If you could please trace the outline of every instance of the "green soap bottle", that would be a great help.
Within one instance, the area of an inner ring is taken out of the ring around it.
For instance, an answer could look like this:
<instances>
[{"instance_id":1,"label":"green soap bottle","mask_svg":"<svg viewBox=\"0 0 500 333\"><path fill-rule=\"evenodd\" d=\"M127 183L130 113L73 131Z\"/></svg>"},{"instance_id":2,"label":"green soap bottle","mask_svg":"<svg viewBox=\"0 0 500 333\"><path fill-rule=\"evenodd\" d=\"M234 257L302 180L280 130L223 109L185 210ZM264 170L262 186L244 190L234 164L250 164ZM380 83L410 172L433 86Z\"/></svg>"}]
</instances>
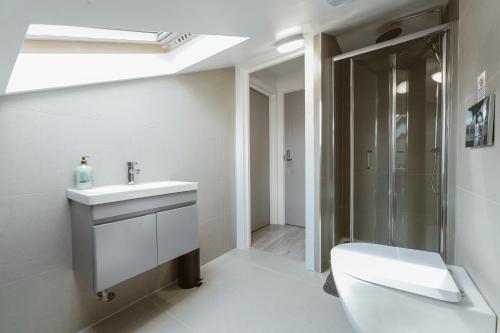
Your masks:
<instances>
[{"instance_id":1,"label":"green soap bottle","mask_svg":"<svg viewBox=\"0 0 500 333\"><path fill-rule=\"evenodd\" d=\"M88 160L89 156L82 156L81 158L80 165L76 167L75 172L75 185L76 189L89 189L93 187L93 171L92 167L88 165Z\"/></svg>"}]
</instances>

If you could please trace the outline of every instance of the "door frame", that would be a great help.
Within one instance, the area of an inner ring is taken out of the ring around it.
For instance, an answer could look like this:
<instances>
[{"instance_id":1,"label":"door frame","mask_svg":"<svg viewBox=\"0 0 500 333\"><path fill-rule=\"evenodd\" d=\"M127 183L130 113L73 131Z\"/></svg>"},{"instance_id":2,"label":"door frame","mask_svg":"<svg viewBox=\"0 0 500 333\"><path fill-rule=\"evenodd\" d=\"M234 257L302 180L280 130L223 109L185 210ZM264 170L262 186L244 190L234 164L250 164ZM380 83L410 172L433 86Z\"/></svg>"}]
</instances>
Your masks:
<instances>
[{"instance_id":1,"label":"door frame","mask_svg":"<svg viewBox=\"0 0 500 333\"><path fill-rule=\"evenodd\" d=\"M254 90L268 97L269 127L269 178L270 218L270 224L280 224L278 217L279 215L278 210L279 204L278 200L279 196L279 187L278 183L279 175L279 162L276 158L279 154L280 150L279 133L279 122L277 112L277 94L276 90L266 84L266 83L254 78L249 78L249 88Z\"/></svg>"},{"instance_id":2,"label":"door frame","mask_svg":"<svg viewBox=\"0 0 500 333\"><path fill-rule=\"evenodd\" d=\"M235 76L235 165L236 189L236 241L238 249L248 249L251 245L250 159L249 152L249 103L250 73L287 61L300 56L304 56L305 63L304 74L305 105L305 139L306 161L305 171L306 187L306 199L305 205L306 209L305 266L311 270L319 270L320 243L319 236L319 153L320 149L319 130L319 110L315 95L315 73L318 67L314 52L314 35L304 33L305 45L304 49L281 55L274 51L254 59L247 63L236 65Z\"/></svg>"},{"instance_id":3,"label":"door frame","mask_svg":"<svg viewBox=\"0 0 500 333\"><path fill-rule=\"evenodd\" d=\"M285 138L284 134L285 126L285 113L284 102L286 94L298 91L304 90L304 81L289 80L285 84L281 83L276 85L276 87L272 87L257 78L249 77L249 87L269 98L269 159L270 163L269 167L270 203L270 224L285 225L285 206L286 193L285 178L285 164L284 160L285 148Z\"/></svg>"}]
</instances>

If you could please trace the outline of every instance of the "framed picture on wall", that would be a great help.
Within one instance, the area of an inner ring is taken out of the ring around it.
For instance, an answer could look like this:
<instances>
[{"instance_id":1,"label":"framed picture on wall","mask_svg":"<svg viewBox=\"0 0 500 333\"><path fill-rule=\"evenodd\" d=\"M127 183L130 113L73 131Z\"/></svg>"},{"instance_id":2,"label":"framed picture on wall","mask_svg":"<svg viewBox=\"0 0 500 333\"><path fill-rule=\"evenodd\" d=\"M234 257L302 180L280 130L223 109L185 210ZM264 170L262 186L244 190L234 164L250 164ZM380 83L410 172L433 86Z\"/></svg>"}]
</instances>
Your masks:
<instances>
[{"instance_id":1,"label":"framed picture on wall","mask_svg":"<svg viewBox=\"0 0 500 333\"><path fill-rule=\"evenodd\" d=\"M494 106L495 94L490 94L467 110L466 119L466 128L465 147L476 147L489 146L493 145L494 135L494 126L495 104Z\"/></svg>"}]
</instances>

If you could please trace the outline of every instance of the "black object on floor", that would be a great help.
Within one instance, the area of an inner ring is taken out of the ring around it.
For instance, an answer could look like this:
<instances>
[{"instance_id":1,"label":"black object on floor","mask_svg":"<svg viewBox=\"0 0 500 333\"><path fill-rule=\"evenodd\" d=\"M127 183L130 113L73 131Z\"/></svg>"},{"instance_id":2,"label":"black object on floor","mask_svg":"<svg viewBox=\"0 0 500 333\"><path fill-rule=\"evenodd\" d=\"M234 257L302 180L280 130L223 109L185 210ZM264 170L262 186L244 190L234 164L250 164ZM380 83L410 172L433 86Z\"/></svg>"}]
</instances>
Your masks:
<instances>
[{"instance_id":1,"label":"black object on floor","mask_svg":"<svg viewBox=\"0 0 500 333\"><path fill-rule=\"evenodd\" d=\"M200 253L199 248L188 253L183 255L178 258L178 284L180 288L184 289L188 289L201 286L202 282L200 275Z\"/></svg>"},{"instance_id":2,"label":"black object on floor","mask_svg":"<svg viewBox=\"0 0 500 333\"><path fill-rule=\"evenodd\" d=\"M332 272L331 271L327 277L327 278L323 287L324 291L329 294L336 297L339 297L338 293L333 276Z\"/></svg>"}]
</instances>

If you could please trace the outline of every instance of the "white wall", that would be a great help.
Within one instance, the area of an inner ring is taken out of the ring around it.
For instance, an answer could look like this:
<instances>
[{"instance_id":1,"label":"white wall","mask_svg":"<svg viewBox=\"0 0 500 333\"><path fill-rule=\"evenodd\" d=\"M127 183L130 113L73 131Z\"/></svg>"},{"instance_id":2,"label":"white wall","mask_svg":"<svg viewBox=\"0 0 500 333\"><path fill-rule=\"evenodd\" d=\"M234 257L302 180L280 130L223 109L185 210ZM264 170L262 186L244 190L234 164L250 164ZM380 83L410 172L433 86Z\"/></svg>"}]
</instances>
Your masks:
<instances>
[{"instance_id":1,"label":"white wall","mask_svg":"<svg viewBox=\"0 0 500 333\"><path fill-rule=\"evenodd\" d=\"M82 329L172 280L174 276L173 264L167 264L125 282L113 289L118 295L111 303L97 302L92 292L74 277L71 267L71 247L69 205L64 191L73 184L73 172L81 154L88 154L95 171L95 185L121 184L126 182L126 160L137 160L143 173L137 177L139 182L169 179L199 181L199 218L202 262L207 261L235 247L234 110L234 69L225 69L199 73L10 96L0 98L0 332L70 332Z\"/></svg>"},{"instance_id":2,"label":"white wall","mask_svg":"<svg viewBox=\"0 0 500 333\"><path fill-rule=\"evenodd\" d=\"M497 102L495 126L496 141L493 147L475 149L465 148L465 111L477 101L476 78L482 71L486 69L487 81L487 92L496 94L497 101L500 96L500 61L498 57L500 50L500 22L497 17L500 10L500 2L493 0L485 0L478 6L477 1L467 0L459 0L460 8L458 43L458 107L455 111L457 116L457 122L454 127L457 137L456 217L455 232L455 263L465 267L483 295L496 314L500 316L500 286L499 282L500 270L499 260L500 256L500 135L500 108Z\"/></svg>"},{"instance_id":3,"label":"white wall","mask_svg":"<svg viewBox=\"0 0 500 333\"><path fill-rule=\"evenodd\" d=\"M251 74L251 83L261 83L265 84L267 89L275 93L282 91L287 91L303 89L304 87L304 70L303 65L294 68L290 68L290 72L275 74L265 69Z\"/></svg>"}]
</instances>

